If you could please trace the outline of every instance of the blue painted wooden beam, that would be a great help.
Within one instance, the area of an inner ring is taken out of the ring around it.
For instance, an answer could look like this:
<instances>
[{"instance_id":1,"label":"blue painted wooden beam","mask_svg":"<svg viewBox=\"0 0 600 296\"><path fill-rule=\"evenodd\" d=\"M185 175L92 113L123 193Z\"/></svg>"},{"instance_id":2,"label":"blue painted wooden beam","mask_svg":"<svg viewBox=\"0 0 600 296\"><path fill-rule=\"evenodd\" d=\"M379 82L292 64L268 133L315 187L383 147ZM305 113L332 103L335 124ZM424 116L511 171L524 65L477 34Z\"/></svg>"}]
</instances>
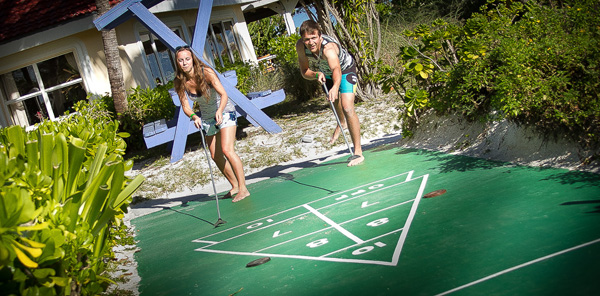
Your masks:
<instances>
[{"instance_id":1,"label":"blue painted wooden beam","mask_svg":"<svg viewBox=\"0 0 600 296\"><path fill-rule=\"evenodd\" d=\"M195 51L200 53L204 52L205 43L206 39L206 35L208 31L209 22L212 9L213 0L201 0L199 6L195 27L194 33L191 46Z\"/></svg>"},{"instance_id":2,"label":"blue painted wooden beam","mask_svg":"<svg viewBox=\"0 0 600 296\"><path fill-rule=\"evenodd\" d=\"M185 148L190 129L196 129L195 125L191 121L189 117L184 113L182 107L178 106L176 111L177 121L178 122L173 141L172 149L171 154L171 162L174 162L182 158L185 152ZM178 95L176 94L174 89L169 91L171 95L174 100L178 99ZM192 102L188 97L188 103ZM193 104L189 106L193 106Z\"/></svg>"},{"instance_id":3,"label":"blue painted wooden beam","mask_svg":"<svg viewBox=\"0 0 600 296\"><path fill-rule=\"evenodd\" d=\"M174 119L169 121L164 124L160 124L151 123L144 126L144 138L147 148L151 148L168 142L171 150L171 162L175 162L181 159L184 154L188 135L195 133L199 131L194 124L184 113L181 108L179 98L174 89L170 89L169 92L176 108ZM252 104L261 109L283 101L285 94L283 90L278 90L267 95L257 97L251 100ZM238 106L235 106L239 116L246 113ZM235 77L229 76L227 79L233 83ZM194 104L188 97L188 104ZM161 130L156 130L158 126Z\"/></svg>"},{"instance_id":4,"label":"blue painted wooden beam","mask_svg":"<svg viewBox=\"0 0 600 296\"><path fill-rule=\"evenodd\" d=\"M94 23L98 30L110 30L116 27L129 19L133 16L133 13L129 10L129 6L135 3L142 3L146 8L150 8L164 0L124 0L118 4L113 7L107 12L97 18Z\"/></svg>"},{"instance_id":5,"label":"blue painted wooden beam","mask_svg":"<svg viewBox=\"0 0 600 296\"><path fill-rule=\"evenodd\" d=\"M168 47L174 52L176 47L186 45L186 43L159 19L153 14L143 5L140 3L132 3L129 7L129 9L140 22L147 28Z\"/></svg>"},{"instance_id":6,"label":"blue painted wooden beam","mask_svg":"<svg viewBox=\"0 0 600 296\"><path fill-rule=\"evenodd\" d=\"M201 51L199 52L192 48L193 53L216 72L230 99L246 113L245 116L250 122L256 126L260 126L270 133L278 133L283 130L270 118L261 110L251 103L245 95L243 94L222 75L202 59ZM143 24L158 38L168 47L174 51L177 46L185 45L185 42L146 8L140 3L132 3L129 8L134 14L137 19Z\"/></svg>"},{"instance_id":7,"label":"blue painted wooden beam","mask_svg":"<svg viewBox=\"0 0 600 296\"><path fill-rule=\"evenodd\" d=\"M228 95L234 103L240 107L245 113L246 111L245 117L252 123L256 126L260 126L268 132L271 133L278 133L282 132L281 126L279 126L269 117L261 110L257 107L243 94L228 81L225 79L223 79L221 73L219 77Z\"/></svg>"},{"instance_id":8,"label":"blue painted wooden beam","mask_svg":"<svg viewBox=\"0 0 600 296\"><path fill-rule=\"evenodd\" d=\"M125 0L94 21L98 30L110 30L134 16L171 50L175 51L176 47L186 45L186 43L147 9L163 0ZM232 81L231 77L226 77L211 67L217 74L229 97L236 107L236 111L247 118L253 125L263 127L268 133L278 133L283 130L259 108L272 104L281 101L285 96L283 92L274 94L267 98L255 102L262 107L258 107L253 103L235 87L237 81ZM171 162L181 159L185 150L185 146L188 134L197 132L193 124L181 109L177 95L170 90L172 97L177 108L175 122L176 126L169 127L162 135L146 139L147 144L154 145L161 141L173 140ZM213 0L200 0L197 20L191 50L198 57L206 64L202 57L208 29Z\"/></svg>"}]
</instances>

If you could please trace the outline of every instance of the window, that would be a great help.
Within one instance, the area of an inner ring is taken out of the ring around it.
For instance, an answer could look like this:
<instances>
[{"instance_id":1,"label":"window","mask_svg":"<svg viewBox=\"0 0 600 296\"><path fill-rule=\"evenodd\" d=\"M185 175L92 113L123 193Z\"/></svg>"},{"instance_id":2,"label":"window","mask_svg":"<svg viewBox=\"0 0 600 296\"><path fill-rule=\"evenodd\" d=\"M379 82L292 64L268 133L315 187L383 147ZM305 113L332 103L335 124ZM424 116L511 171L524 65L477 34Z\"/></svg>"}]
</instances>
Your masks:
<instances>
[{"instance_id":1,"label":"window","mask_svg":"<svg viewBox=\"0 0 600 296\"><path fill-rule=\"evenodd\" d=\"M215 22L210 25L206 36L205 53L207 57L207 61L213 65L218 64L222 67L242 60L241 57L238 42L233 30L233 20ZM169 50L156 36L149 32L142 32L140 35L140 41L142 44L149 76L154 84L165 84L174 79L176 70L176 59L174 53ZM176 35L185 40L182 27L175 26L170 28ZM189 30L194 31L194 26L191 26Z\"/></svg>"},{"instance_id":2,"label":"window","mask_svg":"<svg viewBox=\"0 0 600 296\"><path fill-rule=\"evenodd\" d=\"M232 21L222 21L220 22L211 24L207 33L207 53L211 55L211 57L214 61L218 61L223 68L227 64L236 62L241 60L240 53L238 45L239 43L233 31L233 25Z\"/></svg>"},{"instance_id":3,"label":"window","mask_svg":"<svg viewBox=\"0 0 600 296\"><path fill-rule=\"evenodd\" d=\"M72 108L75 102L86 99L87 94L83 85L79 70L73 52L27 66L11 72L0 75L0 87L4 95L4 103L10 113L13 123L27 127L46 119L54 120L63 115L68 111L72 112Z\"/></svg>"},{"instance_id":4,"label":"window","mask_svg":"<svg viewBox=\"0 0 600 296\"><path fill-rule=\"evenodd\" d=\"M175 78L175 56L154 34L147 32L141 34L140 37L142 43L148 64L150 68L151 78L157 84L165 84ZM172 28L172 30L177 36L182 37L181 30L180 28Z\"/></svg>"}]
</instances>

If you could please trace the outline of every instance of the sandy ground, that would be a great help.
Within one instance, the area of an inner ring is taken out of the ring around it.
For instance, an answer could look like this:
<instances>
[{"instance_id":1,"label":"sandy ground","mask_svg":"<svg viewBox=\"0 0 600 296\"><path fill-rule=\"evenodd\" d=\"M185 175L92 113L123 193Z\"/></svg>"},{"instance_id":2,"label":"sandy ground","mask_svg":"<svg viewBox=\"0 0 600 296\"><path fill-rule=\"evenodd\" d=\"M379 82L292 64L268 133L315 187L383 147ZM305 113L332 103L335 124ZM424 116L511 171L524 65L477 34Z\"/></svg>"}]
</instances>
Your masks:
<instances>
[{"instance_id":1,"label":"sandy ground","mask_svg":"<svg viewBox=\"0 0 600 296\"><path fill-rule=\"evenodd\" d=\"M435 150L453 154L458 154L493 160L505 161L517 164L538 167L550 167L600 173L600 164L597 162L589 164L584 164L586 160L595 153L600 155L600 151L585 151L576 144L563 138L557 139L547 139L532 129L509 122L505 120L491 123L469 123L455 116L449 116L440 118L430 114L421 119L421 123L414 137L408 140L403 140L399 143L404 147L409 147Z\"/></svg>"},{"instance_id":2,"label":"sandy ground","mask_svg":"<svg viewBox=\"0 0 600 296\"><path fill-rule=\"evenodd\" d=\"M600 164L583 165L582 160L592 155L594 151L583 151L575 144L563 139L548 140L529 129L504 121L485 124L481 123L470 123L453 116L439 118L433 115L424 116L414 137L410 139L402 139L399 120L397 115L400 109L398 101L391 98L383 98L376 101L357 105L356 111L360 118L362 131L361 141L365 150L384 144L392 144L401 147L426 149L538 167L552 167L600 173ZM348 149L341 137L335 145L328 145L327 142L335 125L335 120L330 110L325 109L319 112L299 116L291 115L276 121L284 131L278 134L271 135L256 127L251 126L244 129L248 136L236 143L236 149L245 164L245 170L249 184L269 178L280 173L286 173L336 158L348 155ZM198 184L167 193L157 198L132 205L124 220L128 224L131 219L159 210L164 206L175 206L198 194L213 194L212 186L209 182L205 184ZM177 169L190 163L197 163L209 170L202 148L186 153L183 160L173 164L150 168L145 164L138 164L129 174L142 174L148 178L162 178L166 175L172 175ZM118 288L131 291L138 296L137 288L140 280L136 270L137 266L133 256L136 250L135 246L120 246L116 251L120 265L114 276L124 278L127 282L120 284ZM272 166L258 167L249 167L248 162L265 156L264 149L258 152L257 146L271 147L275 154L284 155L293 155L292 159ZM215 181L218 193L231 189L219 172ZM312 141L306 140L312 136Z\"/></svg>"}]
</instances>

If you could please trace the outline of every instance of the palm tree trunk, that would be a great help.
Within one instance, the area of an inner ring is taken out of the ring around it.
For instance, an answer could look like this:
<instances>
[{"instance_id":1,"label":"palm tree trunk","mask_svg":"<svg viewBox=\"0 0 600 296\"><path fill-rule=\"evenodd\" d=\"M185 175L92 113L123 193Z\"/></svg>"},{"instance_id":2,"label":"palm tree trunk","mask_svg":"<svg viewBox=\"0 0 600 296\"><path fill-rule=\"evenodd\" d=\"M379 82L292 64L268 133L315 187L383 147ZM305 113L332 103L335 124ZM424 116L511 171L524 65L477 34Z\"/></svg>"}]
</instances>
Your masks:
<instances>
[{"instance_id":1,"label":"palm tree trunk","mask_svg":"<svg viewBox=\"0 0 600 296\"><path fill-rule=\"evenodd\" d=\"M117 113L117 118L120 118L124 112L128 111L128 105L125 90L123 75L118 48L118 46L115 29L112 29L108 31L102 31L102 37L106 62L109 80L116 113ZM96 0L96 5L98 9L99 15L101 15L108 11L110 8L109 0Z\"/></svg>"}]
</instances>

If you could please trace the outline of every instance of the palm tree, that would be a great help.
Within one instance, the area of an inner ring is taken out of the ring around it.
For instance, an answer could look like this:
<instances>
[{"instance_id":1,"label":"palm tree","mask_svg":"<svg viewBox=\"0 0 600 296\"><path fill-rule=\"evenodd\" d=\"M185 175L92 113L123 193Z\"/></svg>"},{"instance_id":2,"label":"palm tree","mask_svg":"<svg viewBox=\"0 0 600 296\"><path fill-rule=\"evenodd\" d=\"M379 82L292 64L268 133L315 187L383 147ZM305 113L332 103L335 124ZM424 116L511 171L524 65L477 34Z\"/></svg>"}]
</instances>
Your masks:
<instances>
[{"instance_id":1,"label":"palm tree","mask_svg":"<svg viewBox=\"0 0 600 296\"><path fill-rule=\"evenodd\" d=\"M120 118L124 112L128 110L127 98L126 97L123 77L115 29L114 28L108 31L102 30L102 37L106 62L107 66L109 80L116 113L117 113L117 118ZM101 15L110 10L109 0L95 0L99 15Z\"/></svg>"}]
</instances>

